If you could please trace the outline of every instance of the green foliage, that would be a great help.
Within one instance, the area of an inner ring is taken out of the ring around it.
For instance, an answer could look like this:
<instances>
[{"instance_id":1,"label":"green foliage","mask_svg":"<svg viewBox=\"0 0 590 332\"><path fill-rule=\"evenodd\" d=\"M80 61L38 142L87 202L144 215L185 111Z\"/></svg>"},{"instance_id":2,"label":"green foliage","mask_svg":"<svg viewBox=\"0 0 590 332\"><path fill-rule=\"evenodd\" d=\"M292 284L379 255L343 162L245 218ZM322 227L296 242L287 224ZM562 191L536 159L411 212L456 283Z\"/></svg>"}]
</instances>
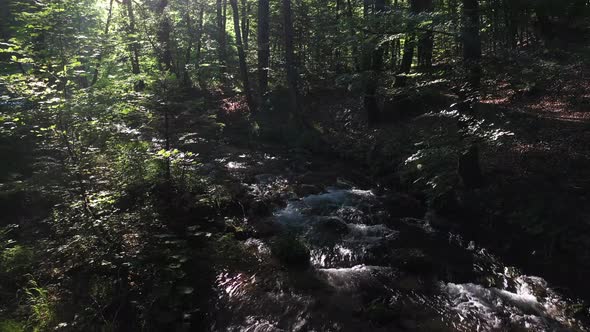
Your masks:
<instances>
[{"instance_id":1,"label":"green foliage","mask_svg":"<svg viewBox=\"0 0 590 332\"><path fill-rule=\"evenodd\" d=\"M113 156L114 163L112 167L116 179L123 189L136 186L144 186L148 184L157 182L164 174L164 164L161 158L157 158L159 153L155 154L150 152L150 144L144 141L132 141L128 142L123 142L112 144L111 153Z\"/></svg>"},{"instance_id":2,"label":"green foliage","mask_svg":"<svg viewBox=\"0 0 590 332\"><path fill-rule=\"evenodd\" d=\"M25 324L19 322L14 320L4 320L0 317L0 332L24 332L26 331Z\"/></svg>"},{"instance_id":3,"label":"green foliage","mask_svg":"<svg viewBox=\"0 0 590 332\"><path fill-rule=\"evenodd\" d=\"M55 324L56 316L55 308L49 292L48 290L40 286L33 280L31 280L27 288L24 289L31 312L28 324L34 332L45 331Z\"/></svg>"},{"instance_id":4,"label":"green foliage","mask_svg":"<svg viewBox=\"0 0 590 332\"><path fill-rule=\"evenodd\" d=\"M430 197L434 197L455 187L459 180L456 172L458 153L457 148L453 145L443 145L424 148L417 151L412 155L406 159L400 168L400 175L402 182L413 185L411 187L428 192Z\"/></svg>"},{"instance_id":5,"label":"green foliage","mask_svg":"<svg viewBox=\"0 0 590 332\"><path fill-rule=\"evenodd\" d=\"M214 244L214 251L216 256L215 260L221 264L223 268L241 269L248 270L255 266L256 259L252 253L239 241L235 240L233 233L229 233L217 238Z\"/></svg>"},{"instance_id":6,"label":"green foliage","mask_svg":"<svg viewBox=\"0 0 590 332\"><path fill-rule=\"evenodd\" d=\"M21 275L28 272L34 259L34 253L32 249L28 247L20 245L14 245L14 246L4 249L0 253L0 273L8 273L14 275Z\"/></svg>"}]
</instances>

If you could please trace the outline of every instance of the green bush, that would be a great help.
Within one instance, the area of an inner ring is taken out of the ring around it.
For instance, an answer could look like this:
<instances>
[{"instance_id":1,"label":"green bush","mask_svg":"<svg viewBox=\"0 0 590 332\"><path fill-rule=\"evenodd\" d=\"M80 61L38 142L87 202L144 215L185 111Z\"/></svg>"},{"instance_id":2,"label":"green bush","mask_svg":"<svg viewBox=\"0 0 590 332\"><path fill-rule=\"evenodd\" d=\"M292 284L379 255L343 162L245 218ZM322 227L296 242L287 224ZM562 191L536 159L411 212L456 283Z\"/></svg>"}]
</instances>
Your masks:
<instances>
[{"instance_id":1,"label":"green bush","mask_svg":"<svg viewBox=\"0 0 590 332\"><path fill-rule=\"evenodd\" d=\"M28 325L30 325L32 331L45 331L55 324L56 316L54 305L51 300L50 295L48 290L40 286L33 280L31 280L28 287L24 290L27 297L28 303L30 307L30 313Z\"/></svg>"},{"instance_id":2,"label":"green bush","mask_svg":"<svg viewBox=\"0 0 590 332\"><path fill-rule=\"evenodd\" d=\"M23 324L17 321L8 319L9 320L0 320L0 332L24 332L25 328Z\"/></svg>"},{"instance_id":3,"label":"green bush","mask_svg":"<svg viewBox=\"0 0 590 332\"><path fill-rule=\"evenodd\" d=\"M18 245L8 248L4 249L0 254L0 273L19 274L26 273L30 266L33 260L34 256L33 250L29 247Z\"/></svg>"}]
</instances>

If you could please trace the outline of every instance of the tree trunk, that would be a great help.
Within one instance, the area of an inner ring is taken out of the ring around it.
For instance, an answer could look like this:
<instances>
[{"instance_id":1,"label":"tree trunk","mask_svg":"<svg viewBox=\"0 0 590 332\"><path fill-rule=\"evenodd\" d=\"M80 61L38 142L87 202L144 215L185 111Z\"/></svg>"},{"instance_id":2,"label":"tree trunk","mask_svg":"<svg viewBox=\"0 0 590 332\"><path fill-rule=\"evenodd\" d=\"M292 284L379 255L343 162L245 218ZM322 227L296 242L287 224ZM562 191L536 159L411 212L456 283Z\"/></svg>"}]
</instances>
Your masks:
<instances>
[{"instance_id":1,"label":"tree trunk","mask_svg":"<svg viewBox=\"0 0 590 332\"><path fill-rule=\"evenodd\" d=\"M226 21L225 14L226 0L217 0L216 5L217 12L216 13L217 32L218 50L218 57L220 69L221 82L225 85L225 81L226 79L225 75L226 71Z\"/></svg>"},{"instance_id":2,"label":"tree trunk","mask_svg":"<svg viewBox=\"0 0 590 332\"><path fill-rule=\"evenodd\" d=\"M377 102L377 96L376 96L379 78L382 67L384 50L383 45L378 45L374 39L366 44L364 57L366 57L363 62L366 67L366 78L364 98L364 106L369 124L374 124L378 122L380 117L380 111ZM385 9L385 0L375 0L372 14L376 17L382 16ZM377 20L378 25L376 30L379 30L381 23Z\"/></svg>"},{"instance_id":3,"label":"tree trunk","mask_svg":"<svg viewBox=\"0 0 590 332\"><path fill-rule=\"evenodd\" d=\"M171 48L171 41L170 36L172 27L169 16L165 12L165 10L168 5L168 0L160 0L156 6L156 13L160 21L158 29L156 36L158 42L158 46L159 60L161 69L172 72L178 74L173 65L172 53Z\"/></svg>"},{"instance_id":4,"label":"tree trunk","mask_svg":"<svg viewBox=\"0 0 590 332\"><path fill-rule=\"evenodd\" d=\"M407 26L407 30L406 39L404 43L404 47L402 59L400 66L400 74L408 74L411 70L412 65L414 56L414 51L416 44L415 28L414 24L411 20ZM421 0L409 0L410 7L410 11L411 15L415 15L419 13L420 6L418 2Z\"/></svg>"},{"instance_id":5,"label":"tree trunk","mask_svg":"<svg viewBox=\"0 0 590 332\"><path fill-rule=\"evenodd\" d=\"M414 48L415 44L414 39L415 38L410 32L406 37L404 44L404 48L399 72L402 74L406 74L410 73L414 55Z\"/></svg>"},{"instance_id":6,"label":"tree trunk","mask_svg":"<svg viewBox=\"0 0 590 332\"><path fill-rule=\"evenodd\" d=\"M334 54L333 63L334 67L333 67L337 73L341 72L341 54L340 48L341 47L337 46L334 51L333 56ZM340 14L341 8L341 0L336 0L335 26L336 27L335 31L335 35L339 37Z\"/></svg>"},{"instance_id":7,"label":"tree trunk","mask_svg":"<svg viewBox=\"0 0 590 332\"><path fill-rule=\"evenodd\" d=\"M505 25L506 43L510 48L515 49L517 46L518 25L517 12L518 11L515 4L514 5L513 0L503 0L504 13L505 19Z\"/></svg>"},{"instance_id":8,"label":"tree trunk","mask_svg":"<svg viewBox=\"0 0 590 332\"><path fill-rule=\"evenodd\" d=\"M252 96L249 82L248 71L245 52L243 42L242 44L241 30L239 18L240 15L238 7L237 0L229 0L232 8L234 24L234 28L236 37L236 41L238 52L240 72L241 74L243 85L244 90L248 106L251 112L254 112L255 110L254 100Z\"/></svg>"},{"instance_id":9,"label":"tree trunk","mask_svg":"<svg viewBox=\"0 0 590 332\"><path fill-rule=\"evenodd\" d=\"M481 57L481 42L479 28L479 5L478 0L463 0L463 30L462 34L463 40L463 61L468 74L467 80L474 90L475 89L479 88L481 77L481 67L480 63Z\"/></svg>"},{"instance_id":10,"label":"tree trunk","mask_svg":"<svg viewBox=\"0 0 590 332\"><path fill-rule=\"evenodd\" d=\"M133 36L129 44L129 48L131 57L132 73L135 75L139 75L141 71L140 72L139 55L139 44L137 41L137 33L135 23L135 18L132 4L132 0L124 0L126 5L129 24L128 33ZM143 90L144 86L143 80L138 80L134 85L135 90L139 91Z\"/></svg>"},{"instance_id":11,"label":"tree trunk","mask_svg":"<svg viewBox=\"0 0 590 332\"><path fill-rule=\"evenodd\" d=\"M295 62L294 43L293 39L294 35L292 17L291 0L282 0L282 5L284 25L285 55L287 76L287 80L289 91L291 111L296 118L299 118L300 108L298 86L298 75Z\"/></svg>"},{"instance_id":12,"label":"tree trunk","mask_svg":"<svg viewBox=\"0 0 590 332\"><path fill-rule=\"evenodd\" d=\"M248 49L250 19L249 17L250 11L250 3L248 3L248 0L241 0L242 12L242 19L241 24L242 34L242 38L244 49L246 52Z\"/></svg>"},{"instance_id":13,"label":"tree trunk","mask_svg":"<svg viewBox=\"0 0 590 332\"><path fill-rule=\"evenodd\" d=\"M400 54L400 42L399 38L396 37L395 39L391 41L391 51L390 68L393 72L397 69L399 56ZM394 0L392 6L393 4L394 15L398 15L397 11L399 10L398 1L399 0Z\"/></svg>"},{"instance_id":14,"label":"tree trunk","mask_svg":"<svg viewBox=\"0 0 590 332\"><path fill-rule=\"evenodd\" d=\"M199 9L198 27L197 31L196 42L197 42L196 47L196 55L197 65L198 65L201 58L202 42L203 31L204 17L204 5L201 5Z\"/></svg>"},{"instance_id":15,"label":"tree trunk","mask_svg":"<svg viewBox=\"0 0 590 332\"><path fill-rule=\"evenodd\" d=\"M204 14L205 8L203 4L201 4L199 9L197 34L196 39L196 45L195 56L196 60L195 63L198 75L198 82L200 89L204 89L206 85L200 70L201 57L202 45L203 34Z\"/></svg>"},{"instance_id":16,"label":"tree trunk","mask_svg":"<svg viewBox=\"0 0 590 332\"><path fill-rule=\"evenodd\" d=\"M434 43L434 36L432 31L425 31L421 33L418 42L418 65L420 69L430 69L432 65L432 58ZM423 0L418 4L417 13L430 13L433 9L433 5L432 0Z\"/></svg>"},{"instance_id":17,"label":"tree trunk","mask_svg":"<svg viewBox=\"0 0 590 332\"><path fill-rule=\"evenodd\" d=\"M258 69L259 91L259 104L263 106L268 89L268 81L270 61L269 34L269 0L258 0Z\"/></svg>"},{"instance_id":18,"label":"tree trunk","mask_svg":"<svg viewBox=\"0 0 590 332\"><path fill-rule=\"evenodd\" d=\"M112 18L112 13L114 0L110 0L107 18L104 31L104 36L107 40L109 36L109 34L110 25ZM94 72L92 80L90 85L92 86L93 85L97 82L99 74L99 70L100 68L104 50L101 50L97 58L97 63Z\"/></svg>"},{"instance_id":19,"label":"tree trunk","mask_svg":"<svg viewBox=\"0 0 590 332\"><path fill-rule=\"evenodd\" d=\"M360 63L358 53L358 48L356 44L357 43L352 43L351 49L351 53L353 60L353 64L356 71L360 71ZM348 9L347 13L348 19L352 22L354 17L353 10L353 5L351 1L352 0L347 0L347 9ZM355 28L351 23L350 25L350 37L354 37L356 33Z\"/></svg>"},{"instance_id":20,"label":"tree trunk","mask_svg":"<svg viewBox=\"0 0 590 332\"><path fill-rule=\"evenodd\" d=\"M187 26L188 38L184 64L181 71L182 73L183 83L184 87L189 88L192 86L192 83L188 69L188 65L191 61L193 42L195 38L195 33L194 28L192 23L190 7L191 7L191 0L186 0L186 12L185 17Z\"/></svg>"}]
</instances>

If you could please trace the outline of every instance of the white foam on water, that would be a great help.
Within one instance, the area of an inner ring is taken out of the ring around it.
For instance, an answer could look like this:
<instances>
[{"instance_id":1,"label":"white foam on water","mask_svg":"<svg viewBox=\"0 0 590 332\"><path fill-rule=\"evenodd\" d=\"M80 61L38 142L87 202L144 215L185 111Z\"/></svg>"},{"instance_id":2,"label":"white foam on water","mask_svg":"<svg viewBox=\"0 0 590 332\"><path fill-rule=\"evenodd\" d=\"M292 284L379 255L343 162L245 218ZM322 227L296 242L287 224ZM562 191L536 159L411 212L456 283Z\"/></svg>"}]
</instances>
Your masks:
<instances>
[{"instance_id":1,"label":"white foam on water","mask_svg":"<svg viewBox=\"0 0 590 332\"><path fill-rule=\"evenodd\" d=\"M271 254L271 250L269 246L265 243L262 240L253 238L250 238L246 240L244 244L247 248L251 248L255 251L255 255L261 258L264 256L270 256Z\"/></svg>"},{"instance_id":2,"label":"white foam on water","mask_svg":"<svg viewBox=\"0 0 590 332\"><path fill-rule=\"evenodd\" d=\"M567 307L565 302L555 301L556 297L550 290L546 289L553 296L541 297L534 295L530 281L546 286L545 280L537 277L521 276L516 279L518 284L515 292L494 288L486 288L482 286L470 283L466 284L457 284L451 283L443 284L441 288L448 296L452 309L456 312L461 323L472 325L478 331L487 331L491 329L498 329L510 326L517 326L534 331L554 331L578 325L575 320L566 318L565 311Z\"/></svg>"},{"instance_id":3,"label":"white foam on water","mask_svg":"<svg viewBox=\"0 0 590 332\"><path fill-rule=\"evenodd\" d=\"M502 320L496 313L496 308L503 306L501 299L494 296L491 290L475 284L460 284L448 283L442 287L443 291L447 293L452 306L452 309L456 311L461 322L468 321L473 321L476 331L483 331L489 329L501 328Z\"/></svg>"},{"instance_id":4,"label":"white foam on water","mask_svg":"<svg viewBox=\"0 0 590 332\"><path fill-rule=\"evenodd\" d=\"M309 195L299 200L288 202L286 207L274 212L274 215L277 221L283 223L301 223L305 221L309 221L313 219L313 215L312 210L320 208L336 208L346 204L352 204L357 200L362 200L374 195L370 190L348 189L339 189L329 188L327 192Z\"/></svg>"},{"instance_id":5,"label":"white foam on water","mask_svg":"<svg viewBox=\"0 0 590 332\"><path fill-rule=\"evenodd\" d=\"M312 207L314 206L326 204L332 204L337 205L347 203L354 201L354 199L375 197L371 190L349 189L342 189L328 188L327 192L323 193L310 195L303 198L302 201L305 204Z\"/></svg>"},{"instance_id":6,"label":"white foam on water","mask_svg":"<svg viewBox=\"0 0 590 332\"><path fill-rule=\"evenodd\" d=\"M355 291L374 284L377 283L376 275L390 272L389 268L378 266L357 265L349 268L330 268L318 269L320 276L331 286L341 291Z\"/></svg>"},{"instance_id":7,"label":"white foam on water","mask_svg":"<svg viewBox=\"0 0 590 332\"><path fill-rule=\"evenodd\" d=\"M233 326L228 328L227 331L246 332L279 332L284 330L277 327L277 323L268 320L264 318L252 316L247 316L244 324L240 326Z\"/></svg>"},{"instance_id":8,"label":"white foam on water","mask_svg":"<svg viewBox=\"0 0 590 332\"><path fill-rule=\"evenodd\" d=\"M231 169L242 169L246 168L246 164L242 162L237 162L231 161L226 164L226 168Z\"/></svg>"},{"instance_id":9,"label":"white foam on water","mask_svg":"<svg viewBox=\"0 0 590 332\"><path fill-rule=\"evenodd\" d=\"M395 235L399 232L393 230L386 226L382 224L375 225L357 224L346 224L350 230L350 235L355 238L367 238L369 241L374 240L379 240L385 237Z\"/></svg>"},{"instance_id":10,"label":"white foam on water","mask_svg":"<svg viewBox=\"0 0 590 332\"><path fill-rule=\"evenodd\" d=\"M359 250L355 248L351 248L347 247L342 244L338 244L331 248L320 248L311 250L311 262L313 266L320 267L326 267L331 265L347 263L349 264L356 263L362 260L366 254L363 250Z\"/></svg>"},{"instance_id":11,"label":"white foam on water","mask_svg":"<svg viewBox=\"0 0 590 332\"><path fill-rule=\"evenodd\" d=\"M307 219L303 213L301 208L299 206L298 202L288 202L287 206L275 212L274 216L277 221L281 223L291 224L296 223L301 223Z\"/></svg>"}]
</instances>

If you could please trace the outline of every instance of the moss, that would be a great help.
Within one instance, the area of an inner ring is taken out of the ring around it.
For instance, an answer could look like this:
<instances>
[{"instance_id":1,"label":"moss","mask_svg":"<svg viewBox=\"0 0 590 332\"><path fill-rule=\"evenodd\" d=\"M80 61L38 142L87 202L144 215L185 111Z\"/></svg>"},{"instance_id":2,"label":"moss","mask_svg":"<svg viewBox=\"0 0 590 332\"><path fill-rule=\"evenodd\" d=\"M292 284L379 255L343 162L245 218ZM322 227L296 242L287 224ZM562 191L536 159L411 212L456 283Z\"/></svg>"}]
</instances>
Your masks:
<instances>
[{"instance_id":1,"label":"moss","mask_svg":"<svg viewBox=\"0 0 590 332\"><path fill-rule=\"evenodd\" d=\"M395 311L391 309L384 304L380 303L373 303L365 310L365 314L368 319L373 322L377 324L386 324L398 318Z\"/></svg>"},{"instance_id":2,"label":"moss","mask_svg":"<svg viewBox=\"0 0 590 332\"><path fill-rule=\"evenodd\" d=\"M17 321L8 319L9 320L1 320L0 318L0 332L25 332L25 325Z\"/></svg>"},{"instance_id":3,"label":"moss","mask_svg":"<svg viewBox=\"0 0 590 332\"><path fill-rule=\"evenodd\" d=\"M246 250L245 246L240 241L235 238L234 234L230 233L224 235L217 239L214 244L215 260L217 264L227 267L248 270L254 268L256 265L256 260L254 256Z\"/></svg>"},{"instance_id":4,"label":"moss","mask_svg":"<svg viewBox=\"0 0 590 332\"><path fill-rule=\"evenodd\" d=\"M279 237L272 243L271 250L274 256L283 264L290 267L305 267L309 266L310 260L310 254L309 250L300 240L293 236L289 235L284 235Z\"/></svg>"}]
</instances>

